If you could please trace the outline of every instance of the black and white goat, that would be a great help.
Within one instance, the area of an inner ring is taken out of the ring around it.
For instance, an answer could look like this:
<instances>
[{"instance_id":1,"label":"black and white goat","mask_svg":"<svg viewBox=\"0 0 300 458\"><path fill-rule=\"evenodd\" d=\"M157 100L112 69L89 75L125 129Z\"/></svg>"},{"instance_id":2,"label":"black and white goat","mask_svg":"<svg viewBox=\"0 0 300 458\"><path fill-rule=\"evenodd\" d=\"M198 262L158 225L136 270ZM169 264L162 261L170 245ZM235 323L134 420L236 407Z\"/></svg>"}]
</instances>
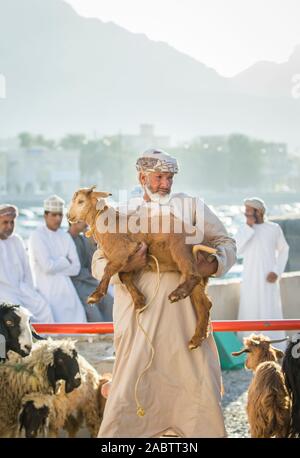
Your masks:
<instances>
[{"instance_id":1,"label":"black and white goat","mask_svg":"<svg viewBox=\"0 0 300 458\"><path fill-rule=\"evenodd\" d=\"M1 303L0 306L0 361L2 362L6 360L8 351L11 350L17 353L23 357L29 355L32 347L32 332L29 321L30 319L30 314L26 309L21 306L13 304Z\"/></svg>"}]
</instances>

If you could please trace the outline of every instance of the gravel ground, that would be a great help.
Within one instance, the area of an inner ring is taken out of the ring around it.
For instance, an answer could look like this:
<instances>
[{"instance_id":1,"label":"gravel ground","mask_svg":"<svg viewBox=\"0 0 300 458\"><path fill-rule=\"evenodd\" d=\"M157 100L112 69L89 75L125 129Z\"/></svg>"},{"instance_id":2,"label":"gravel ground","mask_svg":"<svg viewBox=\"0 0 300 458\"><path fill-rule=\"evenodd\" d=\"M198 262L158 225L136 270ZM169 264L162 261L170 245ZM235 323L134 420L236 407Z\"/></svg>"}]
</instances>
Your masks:
<instances>
[{"instance_id":1,"label":"gravel ground","mask_svg":"<svg viewBox=\"0 0 300 458\"><path fill-rule=\"evenodd\" d=\"M250 437L249 434L248 424L246 411L247 391L252 377L252 373L243 369L238 370L228 371L223 371L224 397L223 395L222 405L225 419L225 423L228 437L235 438L241 438Z\"/></svg>"}]
</instances>

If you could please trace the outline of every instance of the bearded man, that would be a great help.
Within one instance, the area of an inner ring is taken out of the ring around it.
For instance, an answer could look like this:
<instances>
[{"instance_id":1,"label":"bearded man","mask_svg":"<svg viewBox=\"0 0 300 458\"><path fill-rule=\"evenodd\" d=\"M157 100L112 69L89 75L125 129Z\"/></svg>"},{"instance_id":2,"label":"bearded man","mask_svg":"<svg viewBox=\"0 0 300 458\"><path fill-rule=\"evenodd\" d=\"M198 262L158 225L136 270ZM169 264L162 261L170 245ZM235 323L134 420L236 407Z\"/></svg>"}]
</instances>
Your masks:
<instances>
[{"instance_id":1,"label":"bearded man","mask_svg":"<svg viewBox=\"0 0 300 458\"><path fill-rule=\"evenodd\" d=\"M152 343L155 352L152 364L138 384L138 391L135 388L137 380L151 358L151 348L137 322L131 296L124 285L120 281L118 273L111 279L115 289L113 312L114 326L114 341L116 357L111 384L103 419L98 437L158 437L171 428L180 437L222 437L226 435L221 405L221 372L217 349L212 334L198 348L190 352L187 344L196 327L196 316L190 297L171 304L167 296L180 284L180 272L165 272L160 274L159 290L151 304L142 314L140 320ZM223 225L217 217L201 200L182 193L171 194L174 175L178 172L177 160L161 150L146 150L136 163L140 183L144 191L143 197L134 199L130 206L136 205L137 211L152 203L170 207L174 214L182 217L183 209L185 222L193 226L198 226L203 235L203 240L198 240L217 249L215 258L208 260L199 254L198 263L199 273L206 277L212 275L221 276L226 273L235 262L235 242L228 235ZM124 271L136 271L135 284L148 300L154 296L157 280L157 273L139 271L146 265L146 253L147 247L143 244L139 251L131 257ZM106 261L100 249L93 256L92 270L94 277L101 281ZM141 417L137 416L136 401L137 394L145 408L145 415Z\"/></svg>"}]
</instances>

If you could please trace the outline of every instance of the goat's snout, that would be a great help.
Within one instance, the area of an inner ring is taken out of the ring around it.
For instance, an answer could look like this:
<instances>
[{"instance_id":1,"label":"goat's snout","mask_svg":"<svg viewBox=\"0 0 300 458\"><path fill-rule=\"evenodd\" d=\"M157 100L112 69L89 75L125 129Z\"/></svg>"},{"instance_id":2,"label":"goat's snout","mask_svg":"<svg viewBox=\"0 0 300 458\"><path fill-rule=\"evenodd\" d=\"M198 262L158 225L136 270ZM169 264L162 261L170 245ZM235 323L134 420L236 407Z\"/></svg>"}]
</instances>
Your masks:
<instances>
[{"instance_id":1,"label":"goat's snout","mask_svg":"<svg viewBox=\"0 0 300 458\"><path fill-rule=\"evenodd\" d=\"M81 384L81 378L79 374L76 377L71 380L66 381L65 389L66 393L68 393L72 391L76 388L78 388Z\"/></svg>"},{"instance_id":2,"label":"goat's snout","mask_svg":"<svg viewBox=\"0 0 300 458\"><path fill-rule=\"evenodd\" d=\"M32 345L28 344L24 344L19 352L22 357L26 357L27 356L31 353Z\"/></svg>"},{"instance_id":3,"label":"goat's snout","mask_svg":"<svg viewBox=\"0 0 300 458\"><path fill-rule=\"evenodd\" d=\"M25 345L24 346L25 350L29 353L27 354L30 354L32 347L32 345L27 344Z\"/></svg>"}]
</instances>

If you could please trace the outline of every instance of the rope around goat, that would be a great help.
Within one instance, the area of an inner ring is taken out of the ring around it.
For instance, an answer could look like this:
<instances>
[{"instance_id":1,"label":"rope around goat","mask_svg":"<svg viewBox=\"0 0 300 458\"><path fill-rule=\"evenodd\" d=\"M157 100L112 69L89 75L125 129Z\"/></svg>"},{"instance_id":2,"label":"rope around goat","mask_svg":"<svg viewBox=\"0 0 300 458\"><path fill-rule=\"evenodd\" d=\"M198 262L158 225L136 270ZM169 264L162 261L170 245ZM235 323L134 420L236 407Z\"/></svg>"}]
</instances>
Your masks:
<instances>
[{"instance_id":1,"label":"rope around goat","mask_svg":"<svg viewBox=\"0 0 300 458\"><path fill-rule=\"evenodd\" d=\"M138 326L141 330L145 336L147 341L151 348L151 355L150 360L146 367L142 371L137 380L135 386L135 398L137 409L137 415L141 417L145 416L145 411L139 401L137 393L139 383L141 379L147 370L151 367L155 354L155 350L151 341L147 333L141 324L139 319L141 314L145 309L149 307L154 300L158 292L160 284L160 270L158 261L156 257L152 255L148 255L153 258L156 264L157 272L157 281L155 290L154 294L150 300L143 308L136 311L136 318Z\"/></svg>"},{"instance_id":2,"label":"rope around goat","mask_svg":"<svg viewBox=\"0 0 300 458\"><path fill-rule=\"evenodd\" d=\"M157 272L157 282L154 294L150 301L146 304L143 308L136 311L136 318L138 326L141 330L145 336L147 341L151 348L151 355L150 360L146 367L142 371L137 380L135 386L135 398L137 409L137 415L141 417L145 416L145 410L140 403L138 398L137 391L140 381L143 376L147 370L151 367L155 354L155 350L153 345L147 333L141 324L139 319L140 315L145 309L149 307L156 297L159 289L160 283L160 270L158 261L156 257L152 255L148 255L153 258L156 264ZM213 248L200 244L194 245L192 251L195 257L198 251L204 251L210 254L216 254L217 250Z\"/></svg>"}]
</instances>

